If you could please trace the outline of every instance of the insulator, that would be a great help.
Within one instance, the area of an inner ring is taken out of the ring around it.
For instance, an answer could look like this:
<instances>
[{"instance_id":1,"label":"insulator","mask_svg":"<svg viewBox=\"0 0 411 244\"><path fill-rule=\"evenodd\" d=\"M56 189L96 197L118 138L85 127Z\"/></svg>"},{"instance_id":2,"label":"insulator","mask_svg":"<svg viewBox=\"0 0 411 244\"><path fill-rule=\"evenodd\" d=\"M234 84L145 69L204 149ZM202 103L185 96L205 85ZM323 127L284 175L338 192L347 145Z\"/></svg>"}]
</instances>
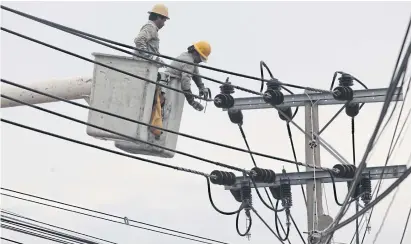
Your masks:
<instances>
[{"instance_id":1,"label":"insulator","mask_svg":"<svg viewBox=\"0 0 411 244\"><path fill-rule=\"evenodd\" d=\"M228 81L228 77L225 83L226 84L221 85L220 88L221 94L231 94L235 92L234 89L234 87L230 84L232 83Z\"/></svg>"},{"instance_id":2,"label":"insulator","mask_svg":"<svg viewBox=\"0 0 411 244\"><path fill-rule=\"evenodd\" d=\"M284 108L280 108L278 109L280 110L285 114L286 114L289 119L292 119L292 111L291 107L284 107L286 108L282 107ZM281 113L279 112L281 111L278 111L278 112L280 119L285 120L283 121L288 121L288 119Z\"/></svg>"},{"instance_id":3,"label":"insulator","mask_svg":"<svg viewBox=\"0 0 411 244\"><path fill-rule=\"evenodd\" d=\"M334 171L332 171L334 176L338 177L339 178L353 178L355 174L356 168L356 166L352 165L347 165L337 164L333 166L333 169L337 169L338 171L338 173Z\"/></svg>"},{"instance_id":4,"label":"insulator","mask_svg":"<svg viewBox=\"0 0 411 244\"><path fill-rule=\"evenodd\" d=\"M361 191L362 195L361 198L364 203L367 204L370 202L372 197L371 192L372 191L371 180L369 178L364 177L361 181Z\"/></svg>"},{"instance_id":5,"label":"insulator","mask_svg":"<svg viewBox=\"0 0 411 244\"><path fill-rule=\"evenodd\" d=\"M282 198L281 195L281 190L279 186L274 186L276 187L269 187L271 193L274 199L279 200Z\"/></svg>"},{"instance_id":6,"label":"insulator","mask_svg":"<svg viewBox=\"0 0 411 244\"><path fill-rule=\"evenodd\" d=\"M233 107L234 103L234 98L229 94L217 94L214 99L214 105L218 108L225 108L227 109Z\"/></svg>"},{"instance_id":7,"label":"insulator","mask_svg":"<svg viewBox=\"0 0 411 244\"><path fill-rule=\"evenodd\" d=\"M240 194L241 192L241 198L243 202L246 201L248 201L249 206L250 205L252 204L252 200L251 191L250 182L247 180L242 180L241 183Z\"/></svg>"},{"instance_id":8,"label":"insulator","mask_svg":"<svg viewBox=\"0 0 411 244\"><path fill-rule=\"evenodd\" d=\"M238 109L229 109L228 111L228 115L232 123L242 125L243 123L243 115L242 110Z\"/></svg>"},{"instance_id":9,"label":"insulator","mask_svg":"<svg viewBox=\"0 0 411 244\"><path fill-rule=\"evenodd\" d=\"M210 179L213 184L230 186L231 185L235 184L236 180L236 177L234 173L230 172L221 171L217 170L213 170L215 171L212 171L210 175L211 175Z\"/></svg>"},{"instance_id":10,"label":"insulator","mask_svg":"<svg viewBox=\"0 0 411 244\"><path fill-rule=\"evenodd\" d=\"M290 208L292 205L292 198L291 185L288 183L282 183L280 186L281 193L283 201L282 202L282 206L286 208Z\"/></svg>"},{"instance_id":11,"label":"insulator","mask_svg":"<svg viewBox=\"0 0 411 244\"><path fill-rule=\"evenodd\" d=\"M279 81L277 79L273 79L267 82L267 89L272 90L281 90L281 87Z\"/></svg>"},{"instance_id":12,"label":"insulator","mask_svg":"<svg viewBox=\"0 0 411 244\"><path fill-rule=\"evenodd\" d=\"M352 103L348 104L345 108L345 111L348 116L353 117L357 116L359 112L360 108L359 103Z\"/></svg>"},{"instance_id":13,"label":"insulator","mask_svg":"<svg viewBox=\"0 0 411 244\"><path fill-rule=\"evenodd\" d=\"M255 172L255 176L253 177L257 183L258 182L271 183L275 182L276 176L274 171L270 169L264 169L256 167L255 167L251 170Z\"/></svg>"},{"instance_id":14,"label":"insulator","mask_svg":"<svg viewBox=\"0 0 411 244\"><path fill-rule=\"evenodd\" d=\"M270 90L270 89L266 91L263 96L263 100L267 103L268 103L274 106L283 103L284 99L284 96L282 92L278 90Z\"/></svg>"},{"instance_id":15,"label":"insulator","mask_svg":"<svg viewBox=\"0 0 411 244\"><path fill-rule=\"evenodd\" d=\"M230 189L231 194L232 194L236 201L241 202L242 202L241 194L240 189Z\"/></svg>"},{"instance_id":16,"label":"insulator","mask_svg":"<svg viewBox=\"0 0 411 244\"><path fill-rule=\"evenodd\" d=\"M351 75L343 73L339 79L338 78L340 86L346 86L344 87L353 86L353 77Z\"/></svg>"},{"instance_id":17,"label":"insulator","mask_svg":"<svg viewBox=\"0 0 411 244\"><path fill-rule=\"evenodd\" d=\"M339 86L335 88L334 88L333 92L333 96L335 100L346 101L351 101L353 98L354 94L353 90L349 87L343 86Z\"/></svg>"}]
</instances>

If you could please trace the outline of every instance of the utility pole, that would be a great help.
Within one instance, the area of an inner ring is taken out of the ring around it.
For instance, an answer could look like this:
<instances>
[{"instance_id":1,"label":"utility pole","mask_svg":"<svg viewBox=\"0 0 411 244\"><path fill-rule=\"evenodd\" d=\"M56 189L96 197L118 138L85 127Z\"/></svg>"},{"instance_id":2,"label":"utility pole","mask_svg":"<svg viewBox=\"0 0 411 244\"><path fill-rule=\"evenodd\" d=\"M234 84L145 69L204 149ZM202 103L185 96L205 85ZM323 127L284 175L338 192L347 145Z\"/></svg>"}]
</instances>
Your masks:
<instances>
[{"instance_id":1,"label":"utility pole","mask_svg":"<svg viewBox=\"0 0 411 244\"><path fill-rule=\"evenodd\" d=\"M283 103L276 105L276 109L305 106L305 132L306 136L305 145L305 157L306 159L304 163L321 167L320 150L320 145L329 145L325 140L319 137L319 107L326 105L346 104L346 107L353 107L361 103L371 103L384 102L388 89L382 88L377 89L352 90L351 98L344 101L344 99L337 99L329 92L314 93L306 91L302 94L284 95ZM274 182L269 183L265 182L256 182L257 188L265 187L278 188L281 184L282 180L287 179L290 185L302 185L306 184L307 200L307 208L308 244L324 244L312 234L325 229L332 223L333 219L329 216L324 214L322 200L322 184L327 183L333 183L329 172L324 170L314 169L311 167L306 167L306 172L279 173ZM384 172L382 179L392 179L400 177L406 169L406 165L394 165L396 166L378 167L368 167L363 171L362 175L370 180L378 180ZM224 108L223 111L233 110L273 109L272 105L267 103L262 97L245 97L234 99L234 105L228 109ZM244 177L237 177L235 183L231 185L225 185L225 190L240 190L240 184ZM392 101L403 101L402 89L396 88ZM333 177L335 182L350 182L354 179L345 177ZM339 161L343 162L340 156L327 150ZM357 244L358 244L358 229L357 231ZM341 81L339 86L344 86ZM349 88L350 85L344 85ZM356 209L358 212L358 205Z\"/></svg>"}]
</instances>

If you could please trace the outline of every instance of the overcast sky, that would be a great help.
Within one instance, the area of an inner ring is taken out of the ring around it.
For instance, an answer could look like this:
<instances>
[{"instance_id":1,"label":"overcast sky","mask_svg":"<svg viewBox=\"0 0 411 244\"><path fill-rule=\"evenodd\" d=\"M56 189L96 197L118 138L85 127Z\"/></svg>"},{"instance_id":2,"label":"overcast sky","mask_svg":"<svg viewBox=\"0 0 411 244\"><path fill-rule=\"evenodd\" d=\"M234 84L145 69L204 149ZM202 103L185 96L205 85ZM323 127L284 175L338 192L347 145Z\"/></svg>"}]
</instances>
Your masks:
<instances>
[{"instance_id":1,"label":"overcast sky","mask_svg":"<svg viewBox=\"0 0 411 244\"><path fill-rule=\"evenodd\" d=\"M340 70L353 74L372 88L387 87L390 79L410 15L411 2L338 2L240 2L166 2L171 18L160 32L160 49L163 54L178 57L192 42L203 39L211 42L212 50L208 65L259 77L259 61L264 60L276 77L285 82L328 90L333 72ZM232 243L279 243L266 227L254 216L251 240L238 236L235 229L235 216L225 216L216 212L209 203L204 178L66 142L2 123L1 128L1 186L153 224ZM107 38L131 45L141 26L146 23L153 2L2 2L6 6ZM92 77L92 64L5 33L1 31L1 77L22 84L32 84L43 80L83 76ZM123 244L140 243L191 243L185 240L78 215L2 196L2 208L42 221L68 228ZM253 150L289 159L293 158L285 123L279 119L276 110L244 111L245 121L244 128ZM180 128L182 132L244 148L245 146L237 126L230 122L226 113L209 104L206 113L199 113L186 104ZM91 58L91 52L118 53L107 48L1 10L2 26ZM105 147L115 149L111 142L104 142L87 136L85 126L27 107L1 109L3 118ZM185 138L179 136L177 149L239 167L252 168L250 155ZM408 178L401 187L380 235L376 243L399 243L411 199L409 195L411 182ZM343 112L324 133L322 137L348 159L352 159L350 118ZM380 111L382 104L367 104L356 119L356 150L358 159L362 156ZM208 173L215 169L223 169L177 154L173 159L150 158L169 164L195 169ZM294 185L292 213L301 231L307 231L306 212L300 187ZM369 165L383 165L395 124L394 119L370 157ZM229 192L218 186L212 187L215 202L222 210L233 211L239 206ZM86 121L88 112L84 109L60 102L40 106ZM393 194L391 194L375 209L371 223L371 232L363 243L372 243ZM407 164L411 130L409 130L390 164ZM258 166L272 169L279 173L283 167L291 172L296 170L294 165L256 156ZM304 135L292 127L298 159L304 162ZM334 217L339 209L333 199L331 185L326 185L328 209L324 198L324 210ZM26 243L48 243L43 240L4 230L2 235ZM335 242L350 243L354 228L352 224L335 233ZM237 85L259 91L260 82L230 76L230 80ZM262 216L274 227L274 215L255 198L254 205ZM320 109L321 128L340 106L325 106ZM322 148L321 157L323 166L330 167L339 162ZM201 69L202 74L224 81L228 75ZM347 191L344 182L337 185L340 202ZM304 112L302 108L294 121L304 128ZM206 86L210 87L214 95L219 92L219 85L205 80ZM302 243L293 226L290 236L292 243ZM252 95L237 91L234 95L243 97ZM409 233L403 243L410 243L411 237ZM240 229L244 230L245 222L242 216ZM394 180L388 180L384 182L384 188ZM405 111L411 107L409 101ZM293 89L297 94L303 91ZM354 212L351 208L347 216Z\"/></svg>"}]
</instances>

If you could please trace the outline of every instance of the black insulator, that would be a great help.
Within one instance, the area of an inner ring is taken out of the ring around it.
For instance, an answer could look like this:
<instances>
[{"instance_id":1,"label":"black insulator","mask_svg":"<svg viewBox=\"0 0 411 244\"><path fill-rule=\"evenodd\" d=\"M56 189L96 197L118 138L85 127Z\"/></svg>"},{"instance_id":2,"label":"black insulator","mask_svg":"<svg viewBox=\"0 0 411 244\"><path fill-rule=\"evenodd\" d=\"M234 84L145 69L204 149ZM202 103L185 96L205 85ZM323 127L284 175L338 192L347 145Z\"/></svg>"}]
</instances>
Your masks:
<instances>
[{"instance_id":1,"label":"black insulator","mask_svg":"<svg viewBox=\"0 0 411 244\"><path fill-rule=\"evenodd\" d=\"M236 201L241 202L242 202L240 189L230 189L231 194L232 194Z\"/></svg>"},{"instance_id":2,"label":"black insulator","mask_svg":"<svg viewBox=\"0 0 411 244\"><path fill-rule=\"evenodd\" d=\"M238 109L229 109L228 111L228 115L232 123L242 125L243 123L243 115L242 110Z\"/></svg>"},{"instance_id":3,"label":"black insulator","mask_svg":"<svg viewBox=\"0 0 411 244\"><path fill-rule=\"evenodd\" d=\"M284 207L288 208L292 206L292 198L291 185L288 183L282 183L280 186L281 195L283 200L282 203L283 207Z\"/></svg>"},{"instance_id":4,"label":"black insulator","mask_svg":"<svg viewBox=\"0 0 411 244\"><path fill-rule=\"evenodd\" d=\"M228 81L228 77L225 83L226 84L221 85L220 88L221 94L230 94L234 93L234 87L230 84L232 83Z\"/></svg>"},{"instance_id":5,"label":"black insulator","mask_svg":"<svg viewBox=\"0 0 411 244\"><path fill-rule=\"evenodd\" d=\"M255 167L251 170L255 172L255 176L253 177L257 183L258 182L271 183L275 182L276 176L274 171L269 169L264 169L256 167Z\"/></svg>"},{"instance_id":6,"label":"black insulator","mask_svg":"<svg viewBox=\"0 0 411 244\"><path fill-rule=\"evenodd\" d=\"M277 79L273 79L267 82L267 89L270 90L281 90L281 87L279 81Z\"/></svg>"},{"instance_id":7,"label":"black insulator","mask_svg":"<svg viewBox=\"0 0 411 244\"><path fill-rule=\"evenodd\" d=\"M243 201L249 200L250 205L251 203L251 192L250 181L246 180L242 180L241 182L241 186L240 190L242 202Z\"/></svg>"},{"instance_id":8,"label":"black insulator","mask_svg":"<svg viewBox=\"0 0 411 244\"><path fill-rule=\"evenodd\" d=\"M355 174L356 168L356 166L352 165L347 165L337 164L333 166L333 169L337 169L338 171L338 173L334 171L332 171L333 175L339 178L353 178Z\"/></svg>"},{"instance_id":9,"label":"black insulator","mask_svg":"<svg viewBox=\"0 0 411 244\"><path fill-rule=\"evenodd\" d=\"M278 90L270 90L270 89L266 91L263 96L263 100L267 103L268 103L274 106L283 103L284 99L284 96L282 92Z\"/></svg>"},{"instance_id":10,"label":"black insulator","mask_svg":"<svg viewBox=\"0 0 411 244\"><path fill-rule=\"evenodd\" d=\"M347 74L342 74L340 78L338 79L339 81L340 86L346 86L344 87L353 86L353 77L351 75Z\"/></svg>"},{"instance_id":11,"label":"black insulator","mask_svg":"<svg viewBox=\"0 0 411 244\"><path fill-rule=\"evenodd\" d=\"M335 88L334 87L333 94L334 99L342 101L351 101L353 98L354 94L353 90L349 87L343 86L339 86Z\"/></svg>"},{"instance_id":12,"label":"black insulator","mask_svg":"<svg viewBox=\"0 0 411 244\"><path fill-rule=\"evenodd\" d=\"M278 109L280 110L284 113L286 114L289 119L292 119L292 115L293 116L291 107L283 107ZM280 119L285 120L283 121L288 121L288 120L283 114L278 111L278 112Z\"/></svg>"},{"instance_id":13,"label":"black insulator","mask_svg":"<svg viewBox=\"0 0 411 244\"><path fill-rule=\"evenodd\" d=\"M217 170L213 170L215 171L212 171L210 175L211 175L210 180L213 184L230 186L231 185L235 184L236 180L236 177L234 173L230 172L221 171Z\"/></svg>"},{"instance_id":14,"label":"black insulator","mask_svg":"<svg viewBox=\"0 0 411 244\"><path fill-rule=\"evenodd\" d=\"M359 112L360 108L359 103L352 103L348 104L345 108L345 111L348 116L353 117L357 116Z\"/></svg>"},{"instance_id":15,"label":"black insulator","mask_svg":"<svg viewBox=\"0 0 411 244\"><path fill-rule=\"evenodd\" d=\"M279 200L282 198L281 194L281 190L279 186L274 186L276 187L269 187L271 193L274 199Z\"/></svg>"},{"instance_id":16,"label":"black insulator","mask_svg":"<svg viewBox=\"0 0 411 244\"><path fill-rule=\"evenodd\" d=\"M364 203L367 204L370 202L372 197L371 192L372 191L371 180L369 178L365 177L361 179L361 191L362 195L361 198Z\"/></svg>"},{"instance_id":17,"label":"black insulator","mask_svg":"<svg viewBox=\"0 0 411 244\"><path fill-rule=\"evenodd\" d=\"M214 99L214 105L218 108L231 108L234 104L234 98L229 94L217 94Z\"/></svg>"}]
</instances>

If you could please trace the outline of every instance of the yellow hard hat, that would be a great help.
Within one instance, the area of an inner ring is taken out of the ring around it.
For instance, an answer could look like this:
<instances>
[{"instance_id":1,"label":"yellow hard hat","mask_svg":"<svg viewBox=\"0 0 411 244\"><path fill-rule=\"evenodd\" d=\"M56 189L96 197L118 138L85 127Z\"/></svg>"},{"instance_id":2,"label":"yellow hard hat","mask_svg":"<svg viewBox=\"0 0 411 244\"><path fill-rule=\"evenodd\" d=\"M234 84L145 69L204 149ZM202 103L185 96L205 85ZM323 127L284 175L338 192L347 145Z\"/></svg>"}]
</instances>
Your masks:
<instances>
[{"instance_id":1,"label":"yellow hard hat","mask_svg":"<svg viewBox=\"0 0 411 244\"><path fill-rule=\"evenodd\" d=\"M211 48L210 44L206 41L200 41L193 44L193 45L195 49L200 55L204 60L202 61L206 61L211 52Z\"/></svg>"},{"instance_id":2,"label":"yellow hard hat","mask_svg":"<svg viewBox=\"0 0 411 244\"><path fill-rule=\"evenodd\" d=\"M152 10L147 13L155 13L162 16L167 17L165 18L169 19L168 12L168 8L163 4L157 4L153 6Z\"/></svg>"}]
</instances>

